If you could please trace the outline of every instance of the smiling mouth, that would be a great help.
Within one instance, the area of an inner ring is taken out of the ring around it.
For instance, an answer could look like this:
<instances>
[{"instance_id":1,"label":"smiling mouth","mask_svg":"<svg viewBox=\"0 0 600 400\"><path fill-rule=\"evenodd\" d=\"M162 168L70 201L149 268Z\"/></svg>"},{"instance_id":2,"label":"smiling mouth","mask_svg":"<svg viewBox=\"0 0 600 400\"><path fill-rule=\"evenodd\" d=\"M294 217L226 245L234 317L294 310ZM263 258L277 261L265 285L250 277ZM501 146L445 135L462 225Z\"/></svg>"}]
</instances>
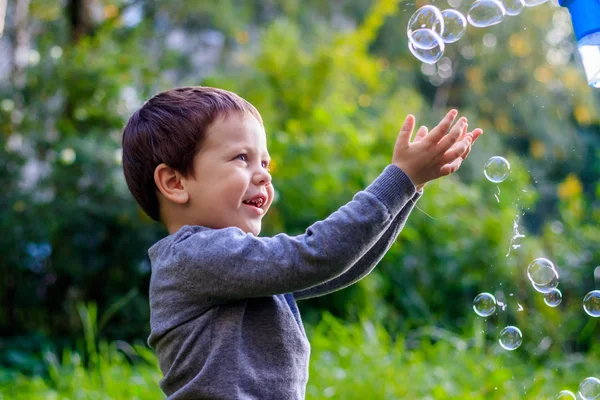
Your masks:
<instances>
[{"instance_id":1,"label":"smiling mouth","mask_svg":"<svg viewBox=\"0 0 600 400\"><path fill-rule=\"evenodd\" d=\"M256 200L244 201L243 204L244 204L256 207L257 208L262 208L263 203L263 199L261 198L257 198Z\"/></svg>"}]
</instances>

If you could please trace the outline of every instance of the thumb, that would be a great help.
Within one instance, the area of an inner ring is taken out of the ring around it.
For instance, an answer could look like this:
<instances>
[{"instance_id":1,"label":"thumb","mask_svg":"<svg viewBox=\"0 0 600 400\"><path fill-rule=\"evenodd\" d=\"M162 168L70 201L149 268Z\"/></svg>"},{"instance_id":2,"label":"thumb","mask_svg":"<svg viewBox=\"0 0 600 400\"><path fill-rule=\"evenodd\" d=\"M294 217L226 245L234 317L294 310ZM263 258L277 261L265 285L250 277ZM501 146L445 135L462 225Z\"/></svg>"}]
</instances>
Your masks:
<instances>
[{"instance_id":1,"label":"thumb","mask_svg":"<svg viewBox=\"0 0 600 400\"><path fill-rule=\"evenodd\" d=\"M413 115L409 114L406 118L403 124L397 137L396 143L395 147L406 148L409 146L410 139L412 135L415 124L415 119Z\"/></svg>"}]
</instances>

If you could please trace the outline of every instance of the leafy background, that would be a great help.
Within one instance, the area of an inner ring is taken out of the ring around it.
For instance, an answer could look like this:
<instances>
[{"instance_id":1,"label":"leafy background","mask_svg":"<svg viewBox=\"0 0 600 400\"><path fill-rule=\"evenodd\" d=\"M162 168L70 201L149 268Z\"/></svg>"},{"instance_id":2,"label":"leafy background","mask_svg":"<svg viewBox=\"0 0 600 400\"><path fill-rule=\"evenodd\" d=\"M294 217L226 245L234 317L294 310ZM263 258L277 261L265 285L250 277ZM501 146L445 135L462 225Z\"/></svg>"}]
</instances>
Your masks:
<instances>
[{"instance_id":1,"label":"leafy background","mask_svg":"<svg viewBox=\"0 0 600 400\"><path fill-rule=\"evenodd\" d=\"M408 52L405 27L411 14L426 3L467 12L467 1L318 0L194 1L119 0L8 1L0 52L0 229L0 398L31 399L162 399L155 353L144 344L149 332L148 285L151 272L146 249L167 232L144 215L127 191L120 163L120 133L128 117L152 94L179 85L209 85L233 90L257 106L263 116L274 165L273 182L278 196L263 224L263 235L298 234L351 199L388 165L398 129L406 113L416 114L418 123L432 126L452 106L485 132L459 173L430 184L398 240L372 274L349 289L299 303L313 349L307 398L373 398L486 399L551 398L563 388L575 391L581 379L596 374L599 356L597 320L582 312L582 298L590 290L600 288L600 94L586 85L567 11L551 1L485 29L469 27L463 39L446 47L445 56L436 66L423 65ZM528 262L542 256L551 259L559 269L563 304L549 309L524 275ZM511 162L511 177L497 186L486 180L481 172L486 161L499 154ZM472 312L472 298L486 290L507 304L494 315L484 320ZM512 353L500 349L496 337L505 325L517 325L525 335L522 347ZM514 222L525 236L511 245Z\"/></svg>"}]
</instances>

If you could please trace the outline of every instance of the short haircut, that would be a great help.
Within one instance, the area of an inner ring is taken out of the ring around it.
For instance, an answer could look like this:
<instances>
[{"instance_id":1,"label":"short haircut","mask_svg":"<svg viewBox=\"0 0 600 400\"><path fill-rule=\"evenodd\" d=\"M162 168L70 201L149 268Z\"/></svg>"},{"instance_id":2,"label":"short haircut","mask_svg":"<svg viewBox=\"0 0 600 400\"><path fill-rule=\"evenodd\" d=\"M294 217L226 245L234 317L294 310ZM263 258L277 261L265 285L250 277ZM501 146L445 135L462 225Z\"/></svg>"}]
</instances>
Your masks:
<instances>
[{"instance_id":1,"label":"short haircut","mask_svg":"<svg viewBox=\"0 0 600 400\"><path fill-rule=\"evenodd\" d=\"M131 116L123 131L122 140L123 155L122 162L126 182L131 193L146 214L156 221L160 220L160 213L156 185L154 181L154 171L159 164L164 163L185 176L193 175L193 160L205 140L207 130L213 122L232 113L237 112L253 115L262 124L262 118L254 106L236 94L222 89L198 86L176 88L156 94Z\"/></svg>"}]
</instances>

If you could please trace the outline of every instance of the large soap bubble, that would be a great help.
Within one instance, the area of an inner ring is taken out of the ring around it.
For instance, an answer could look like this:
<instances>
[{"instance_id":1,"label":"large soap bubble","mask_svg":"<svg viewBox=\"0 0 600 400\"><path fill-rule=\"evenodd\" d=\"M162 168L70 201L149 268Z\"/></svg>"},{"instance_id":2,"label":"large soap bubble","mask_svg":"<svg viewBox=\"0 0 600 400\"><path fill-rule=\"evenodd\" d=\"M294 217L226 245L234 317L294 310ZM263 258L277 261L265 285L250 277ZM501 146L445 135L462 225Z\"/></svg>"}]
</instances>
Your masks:
<instances>
[{"instance_id":1,"label":"large soap bubble","mask_svg":"<svg viewBox=\"0 0 600 400\"><path fill-rule=\"evenodd\" d=\"M506 13L504 6L499 0L476 0L469 9L467 15L467 20L472 26L481 28L499 24L503 19Z\"/></svg>"},{"instance_id":2,"label":"large soap bubble","mask_svg":"<svg viewBox=\"0 0 600 400\"><path fill-rule=\"evenodd\" d=\"M587 377L580 383L578 393L583 400L594 400L600 398L600 380L594 377Z\"/></svg>"},{"instance_id":3,"label":"large soap bubble","mask_svg":"<svg viewBox=\"0 0 600 400\"><path fill-rule=\"evenodd\" d=\"M407 34L409 41L414 47L427 50L432 48L438 45L436 39L429 31L438 35L441 35L444 30L444 21L441 11L436 7L431 5L427 5L420 8L413 14L409 20L407 28Z\"/></svg>"},{"instance_id":4,"label":"large soap bubble","mask_svg":"<svg viewBox=\"0 0 600 400\"><path fill-rule=\"evenodd\" d=\"M464 15L458 11L453 9L447 9L442 11L442 15L444 23L444 30L441 36L445 43L452 43L458 41L462 37L466 30L467 23L466 19Z\"/></svg>"},{"instance_id":5,"label":"large soap bubble","mask_svg":"<svg viewBox=\"0 0 600 400\"><path fill-rule=\"evenodd\" d=\"M593 290L586 295L583 300L583 308L587 314L593 317L600 317L600 290Z\"/></svg>"},{"instance_id":6,"label":"large soap bubble","mask_svg":"<svg viewBox=\"0 0 600 400\"><path fill-rule=\"evenodd\" d=\"M423 28L413 31L410 37L409 44L411 44L415 47L419 49L429 50L439 45L438 40L438 35L434 30Z\"/></svg>"},{"instance_id":7,"label":"large soap bubble","mask_svg":"<svg viewBox=\"0 0 600 400\"><path fill-rule=\"evenodd\" d=\"M476 313L480 316L485 317L489 316L495 312L496 308L496 301L495 297L491 294L486 292L484 292L477 295L473 301L473 308Z\"/></svg>"},{"instance_id":8,"label":"large soap bubble","mask_svg":"<svg viewBox=\"0 0 600 400\"><path fill-rule=\"evenodd\" d=\"M504 158L499 156L494 156L488 160L484 167L484 174L488 180L495 183L499 183L503 181L508 177L510 170L510 165L508 161Z\"/></svg>"},{"instance_id":9,"label":"large soap bubble","mask_svg":"<svg viewBox=\"0 0 600 400\"><path fill-rule=\"evenodd\" d=\"M517 349L521 345L523 340L521 331L517 327L513 326L507 326L500 332L499 337L499 342L502 347L506 350L511 351Z\"/></svg>"},{"instance_id":10,"label":"large soap bubble","mask_svg":"<svg viewBox=\"0 0 600 400\"><path fill-rule=\"evenodd\" d=\"M438 34L431 30L428 30L430 35L434 38L436 45L432 47L428 48L419 47L414 45L412 41L409 40L408 47L412 54L419 60L424 63L430 64L434 64L442 58L445 47L445 44L443 40Z\"/></svg>"},{"instance_id":11,"label":"large soap bubble","mask_svg":"<svg viewBox=\"0 0 600 400\"><path fill-rule=\"evenodd\" d=\"M550 260L543 258L537 258L529 264L527 271L527 275L533 286L538 292L547 293L558 286L558 273Z\"/></svg>"}]
</instances>

